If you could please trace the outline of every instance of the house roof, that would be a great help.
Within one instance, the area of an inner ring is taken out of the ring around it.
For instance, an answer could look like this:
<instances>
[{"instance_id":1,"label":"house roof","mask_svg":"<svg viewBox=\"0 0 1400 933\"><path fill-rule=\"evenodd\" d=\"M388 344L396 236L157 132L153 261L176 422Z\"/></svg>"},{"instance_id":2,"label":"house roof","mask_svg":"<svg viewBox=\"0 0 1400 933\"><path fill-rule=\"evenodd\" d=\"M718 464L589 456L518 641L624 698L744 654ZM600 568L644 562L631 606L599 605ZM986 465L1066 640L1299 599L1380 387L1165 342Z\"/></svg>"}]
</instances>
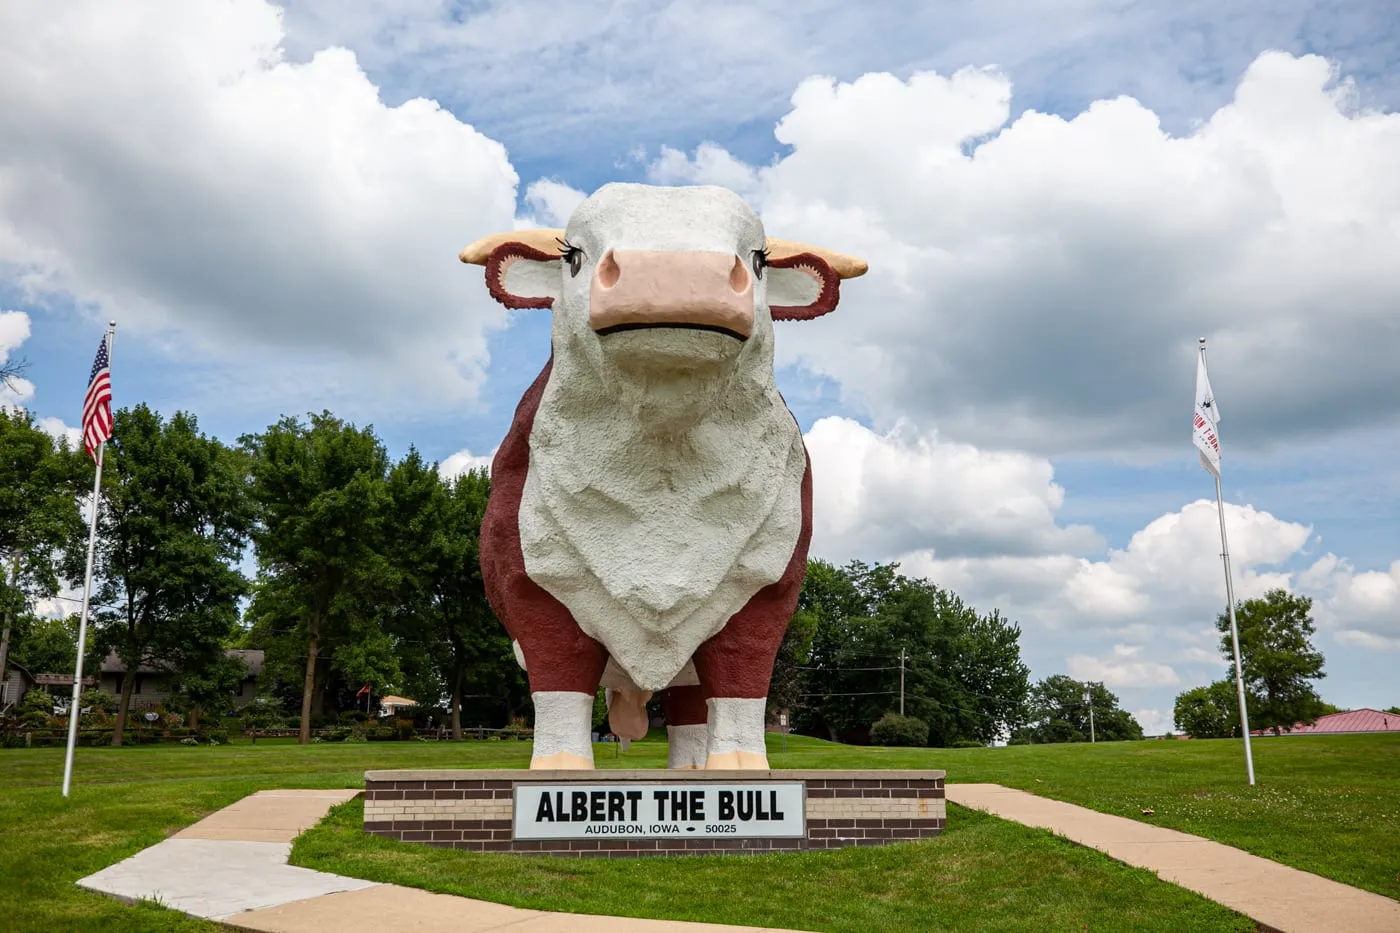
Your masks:
<instances>
[{"instance_id":1,"label":"house roof","mask_svg":"<svg viewBox=\"0 0 1400 933\"><path fill-rule=\"evenodd\" d=\"M1297 723L1286 735L1378 732L1400 732L1400 715L1368 708L1364 708L1331 714L1320 717L1312 724ZM1263 735L1272 734L1272 730L1252 730L1252 735Z\"/></svg>"},{"instance_id":2,"label":"house roof","mask_svg":"<svg viewBox=\"0 0 1400 933\"><path fill-rule=\"evenodd\" d=\"M262 671L265 653L262 649L228 649L225 654L241 658L249 669L249 676L258 676ZM112 650L103 661L100 668L102 673L123 673L126 667L117 653ZM141 674L166 673L169 668L148 664L141 664L136 671Z\"/></svg>"},{"instance_id":3,"label":"house roof","mask_svg":"<svg viewBox=\"0 0 1400 933\"><path fill-rule=\"evenodd\" d=\"M382 706L418 706L417 701L395 695L381 697L380 702Z\"/></svg>"}]
</instances>

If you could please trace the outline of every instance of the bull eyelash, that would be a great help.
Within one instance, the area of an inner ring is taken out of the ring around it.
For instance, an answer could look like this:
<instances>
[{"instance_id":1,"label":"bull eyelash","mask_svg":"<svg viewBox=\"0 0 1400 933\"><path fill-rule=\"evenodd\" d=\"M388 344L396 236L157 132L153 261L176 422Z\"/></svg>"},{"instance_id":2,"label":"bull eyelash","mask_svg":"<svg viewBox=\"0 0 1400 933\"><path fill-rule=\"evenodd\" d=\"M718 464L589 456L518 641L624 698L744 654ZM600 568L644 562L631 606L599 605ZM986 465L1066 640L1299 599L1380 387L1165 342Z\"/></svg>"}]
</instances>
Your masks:
<instances>
[{"instance_id":1,"label":"bull eyelash","mask_svg":"<svg viewBox=\"0 0 1400 933\"><path fill-rule=\"evenodd\" d=\"M753 267L756 278L761 279L763 269L768 267L769 253L768 248L753 251Z\"/></svg>"},{"instance_id":2,"label":"bull eyelash","mask_svg":"<svg viewBox=\"0 0 1400 933\"><path fill-rule=\"evenodd\" d=\"M561 259L569 265L571 276L577 276L580 269L583 256L582 249L571 244L566 239L556 238L556 242L560 244L559 248Z\"/></svg>"}]
</instances>

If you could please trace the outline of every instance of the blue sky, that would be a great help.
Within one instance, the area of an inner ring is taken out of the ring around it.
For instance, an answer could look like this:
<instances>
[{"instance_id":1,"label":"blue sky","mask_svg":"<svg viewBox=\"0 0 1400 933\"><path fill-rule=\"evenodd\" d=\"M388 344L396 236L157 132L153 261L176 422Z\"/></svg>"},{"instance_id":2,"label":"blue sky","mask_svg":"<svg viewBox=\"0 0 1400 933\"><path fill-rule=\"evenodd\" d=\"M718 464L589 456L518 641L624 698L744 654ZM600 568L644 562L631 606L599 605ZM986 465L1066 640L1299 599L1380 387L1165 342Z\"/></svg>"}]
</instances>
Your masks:
<instances>
[{"instance_id":1,"label":"blue sky","mask_svg":"<svg viewBox=\"0 0 1400 933\"><path fill-rule=\"evenodd\" d=\"M1105 679L1152 732L1168 727L1174 693L1221 673L1207 630L1224 597L1215 544L1191 503L1213 496L1185 429L1196 336L1209 336L1226 453L1225 494L1239 527L1240 593L1276 583L1314 595L1330 674L1322 693L1341 705L1391 705L1400 638L1400 376L1400 276L1393 270L1400 99L1400 13L1388 2L1286 2L1221 14L1213 3L1029 2L1003 12L968 3L807 4L615 3L589 9L537 3L289 3L281 13L259 0L239 0L220 9L142 2L120 14L98 7L49 17L42 3L16 3L0 14L0 53L0 251L0 309L24 314L30 335L6 349L30 361L28 407L73 425L103 320L120 318L113 368L117 403L196 411L205 429L230 441L285 414L323 408L377 429L397 455L413 444L431 458L489 454L548 352L548 317L490 305L476 271L451 262L464 243L525 216L551 226L577 195L612 180L727 184L752 200L773 232L865 255L873 272L848 284L837 316L779 332L779 383L810 440L817 468L862 484L861 513L819 515L817 551L832 558L894 559L1020 621L1034 671Z\"/></svg>"}]
</instances>

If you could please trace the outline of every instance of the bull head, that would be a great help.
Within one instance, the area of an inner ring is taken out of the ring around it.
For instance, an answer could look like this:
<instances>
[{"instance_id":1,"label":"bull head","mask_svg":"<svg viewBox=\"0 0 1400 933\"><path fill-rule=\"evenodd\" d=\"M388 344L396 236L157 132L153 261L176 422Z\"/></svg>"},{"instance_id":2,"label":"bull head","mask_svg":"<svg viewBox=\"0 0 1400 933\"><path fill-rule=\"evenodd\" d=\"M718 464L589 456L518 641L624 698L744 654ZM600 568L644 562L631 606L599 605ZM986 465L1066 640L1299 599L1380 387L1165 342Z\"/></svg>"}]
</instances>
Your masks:
<instances>
[{"instance_id":1,"label":"bull head","mask_svg":"<svg viewBox=\"0 0 1400 933\"><path fill-rule=\"evenodd\" d=\"M842 279L863 275L868 267L863 260L818 247L769 237L751 243L753 230L762 231L756 216L732 193L715 188L661 189L630 185L609 185L583 204L569 229L528 229L494 234L481 238L460 252L461 262L485 266L487 287L494 298L509 308L551 308L586 269L588 324L597 335L650 327L675 327L717 331L745 341L753 334L757 309L765 305L773 321L809 320L836 309ZM709 237L670 237L669 248L655 248L656 223L619 223L616 205L638 195L655 207L653 192L676 210L675 227L715 233ZM755 305L757 283L764 280L766 300ZM606 206L589 215L590 203L599 198ZM695 220L685 211L705 213Z\"/></svg>"}]
</instances>

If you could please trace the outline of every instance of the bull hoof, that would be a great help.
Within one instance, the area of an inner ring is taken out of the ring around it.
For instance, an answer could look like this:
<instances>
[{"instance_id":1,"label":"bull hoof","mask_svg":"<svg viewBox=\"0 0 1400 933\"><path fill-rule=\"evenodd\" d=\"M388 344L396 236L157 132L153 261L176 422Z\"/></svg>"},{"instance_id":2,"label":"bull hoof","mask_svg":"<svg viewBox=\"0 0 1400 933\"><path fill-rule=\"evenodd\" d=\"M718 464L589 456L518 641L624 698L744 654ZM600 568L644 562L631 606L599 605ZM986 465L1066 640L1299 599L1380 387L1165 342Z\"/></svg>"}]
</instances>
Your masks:
<instances>
[{"instance_id":1,"label":"bull hoof","mask_svg":"<svg viewBox=\"0 0 1400 933\"><path fill-rule=\"evenodd\" d=\"M709 754L705 766L705 770L769 770L769 764L765 754L738 750L730 752Z\"/></svg>"},{"instance_id":2,"label":"bull hoof","mask_svg":"<svg viewBox=\"0 0 1400 933\"><path fill-rule=\"evenodd\" d=\"M561 751L552 754L533 757L530 764L530 770L594 770L595 766L593 761L588 758L566 751Z\"/></svg>"}]
</instances>

